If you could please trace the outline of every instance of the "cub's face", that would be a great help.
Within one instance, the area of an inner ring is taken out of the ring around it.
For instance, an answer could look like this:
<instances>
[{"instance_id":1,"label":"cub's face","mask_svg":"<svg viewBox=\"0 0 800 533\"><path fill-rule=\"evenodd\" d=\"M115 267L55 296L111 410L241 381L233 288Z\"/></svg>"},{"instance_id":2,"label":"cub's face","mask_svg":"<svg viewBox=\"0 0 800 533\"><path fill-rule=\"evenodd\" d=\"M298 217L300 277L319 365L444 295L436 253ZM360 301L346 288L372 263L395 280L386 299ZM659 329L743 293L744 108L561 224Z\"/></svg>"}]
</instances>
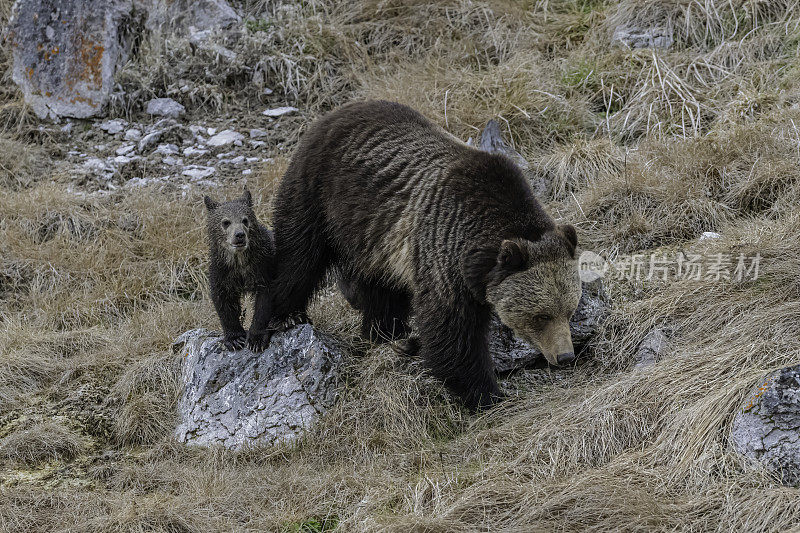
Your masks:
<instances>
[{"instance_id":1,"label":"cub's face","mask_svg":"<svg viewBox=\"0 0 800 533\"><path fill-rule=\"evenodd\" d=\"M255 218L252 208L252 197L247 189L241 198L226 203L218 203L206 196L204 200L208 211L208 229L210 238L233 256L246 250L250 243L250 232L255 222Z\"/></svg>"},{"instance_id":2,"label":"cub's face","mask_svg":"<svg viewBox=\"0 0 800 533\"><path fill-rule=\"evenodd\" d=\"M494 309L503 323L514 330L515 334L537 347L551 365L568 364L574 360L574 351L568 322L576 310L581 293L581 285L574 247L574 230L570 226L572 239L558 234L546 235L539 241L534 242L523 240L503 241L498 256L498 262L486 288L486 300Z\"/></svg>"}]
</instances>

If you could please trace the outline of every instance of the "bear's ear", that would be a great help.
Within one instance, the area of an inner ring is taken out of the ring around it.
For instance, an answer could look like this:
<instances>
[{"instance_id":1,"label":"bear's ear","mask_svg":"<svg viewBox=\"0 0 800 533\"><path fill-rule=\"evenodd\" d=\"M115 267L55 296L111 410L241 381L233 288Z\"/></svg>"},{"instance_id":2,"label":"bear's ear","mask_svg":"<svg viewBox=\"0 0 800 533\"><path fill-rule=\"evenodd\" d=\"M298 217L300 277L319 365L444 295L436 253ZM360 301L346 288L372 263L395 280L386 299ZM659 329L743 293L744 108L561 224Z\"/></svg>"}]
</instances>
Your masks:
<instances>
[{"instance_id":1,"label":"bear's ear","mask_svg":"<svg viewBox=\"0 0 800 533\"><path fill-rule=\"evenodd\" d=\"M244 201L248 207L252 207L253 203L252 200L252 196L248 188L245 188L242 197L242 201Z\"/></svg>"},{"instance_id":2,"label":"bear's ear","mask_svg":"<svg viewBox=\"0 0 800 533\"><path fill-rule=\"evenodd\" d=\"M213 200L210 196L204 196L204 201L205 205L209 211L213 211L217 208L219 204Z\"/></svg>"},{"instance_id":3,"label":"bear's ear","mask_svg":"<svg viewBox=\"0 0 800 533\"><path fill-rule=\"evenodd\" d=\"M577 234L575 229L572 225L568 224L560 225L560 229L570 247L570 254L574 257L576 249L578 243Z\"/></svg>"},{"instance_id":4,"label":"bear's ear","mask_svg":"<svg viewBox=\"0 0 800 533\"><path fill-rule=\"evenodd\" d=\"M527 265L528 261L528 254L527 249L519 240L504 240L501 244L497 256L497 264L501 271L512 272L524 269Z\"/></svg>"}]
</instances>

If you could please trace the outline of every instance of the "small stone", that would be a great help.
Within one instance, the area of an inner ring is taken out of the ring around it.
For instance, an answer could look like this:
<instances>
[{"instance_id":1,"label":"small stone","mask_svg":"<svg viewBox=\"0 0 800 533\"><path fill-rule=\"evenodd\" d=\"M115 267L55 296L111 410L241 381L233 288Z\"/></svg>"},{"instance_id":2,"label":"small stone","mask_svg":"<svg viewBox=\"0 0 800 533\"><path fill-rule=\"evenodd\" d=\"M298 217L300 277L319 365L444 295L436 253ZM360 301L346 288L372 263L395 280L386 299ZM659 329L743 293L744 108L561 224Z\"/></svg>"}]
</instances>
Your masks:
<instances>
[{"instance_id":1,"label":"small stone","mask_svg":"<svg viewBox=\"0 0 800 533\"><path fill-rule=\"evenodd\" d=\"M615 30L612 37L612 43L621 45L632 49L643 48L666 49L670 48L674 42L672 32L670 29L662 27L653 27L649 28L636 26L620 25Z\"/></svg>"},{"instance_id":2,"label":"small stone","mask_svg":"<svg viewBox=\"0 0 800 533\"><path fill-rule=\"evenodd\" d=\"M131 128L126 131L124 135L124 139L128 141L139 141L142 136L141 130L135 128Z\"/></svg>"},{"instance_id":3,"label":"small stone","mask_svg":"<svg viewBox=\"0 0 800 533\"><path fill-rule=\"evenodd\" d=\"M288 106L281 107L265 110L262 114L268 117L277 117L292 113L299 111L296 107Z\"/></svg>"},{"instance_id":4,"label":"small stone","mask_svg":"<svg viewBox=\"0 0 800 533\"><path fill-rule=\"evenodd\" d=\"M634 367L637 369L646 369L653 366L666 352L668 344L668 339L663 330L659 328L650 331L642 341L634 357L635 363Z\"/></svg>"},{"instance_id":5,"label":"small stone","mask_svg":"<svg viewBox=\"0 0 800 533\"><path fill-rule=\"evenodd\" d=\"M212 136L216 134L218 130L216 129L218 128L211 127L207 127L206 130L207 135Z\"/></svg>"},{"instance_id":6,"label":"small stone","mask_svg":"<svg viewBox=\"0 0 800 533\"><path fill-rule=\"evenodd\" d=\"M251 138L255 139L263 137L265 137L269 134L265 131L260 129L254 128L249 130L249 134Z\"/></svg>"},{"instance_id":7,"label":"small stone","mask_svg":"<svg viewBox=\"0 0 800 533\"><path fill-rule=\"evenodd\" d=\"M238 142L240 143L244 139L243 135L232 130L224 130L210 138L207 143L209 146L216 147L224 146Z\"/></svg>"},{"instance_id":8,"label":"small stone","mask_svg":"<svg viewBox=\"0 0 800 533\"><path fill-rule=\"evenodd\" d=\"M251 139L250 144L251 146L255 148L259 148L265 146L266 143L264 141L252 140Z\"/></svg>"},{"instance_id":9,"label":"small stone","mask_svg":"<svg viewBox=\"0 0 800 533\"><path fill-rule=\"evenodd\" d=\"M123 165L129 163L131 160L131 158L123 155L120 155L115 157L114 156L113 161L114 163Z\"/></svg>"},{"instance_id":10,"label":"small stone","mask_svg":"<svg viewBox=\"0 0 800 533\"><path fill-rule=\"evenodd\" d=\"M164 116L173 118L177 118L181 116L185 113L185 107L171 98L156 98L147 102L146 112L151 115L160 116Z\"/></svg>"},{"instance_id":11,"label":"small stone","mask_svg":"<svg viewBox=\"0 0 800 533\"><path fill-rule=\"evenodd\" d=\"M115 151L116 155L122 156L127 155L131 153L135 150L135 145L124 145L126 146L122 146Z\"/></svg>"},{"instance_id":12,"label":"small stone","mask_svg":"<svg viewBox=\"0 0 800 533\"><path fill-rule=\"evenodd\" d=\"M164 164L174 166L182 166L183 164L183 159L179 158L176 158L170 155L163 157L162 162Z\"/></svg>"},{"instance_id":13,"label":"small stone","mask_svg":"<svg viewBox=\"0 0 800 533\"><path fill-rule=\"evenodd\" d=\"M206 178L212 175L215 171L215 167L210 167L198 165L191 165L184 168L182 172L182 175L186 176L193 180L198 180Z\"/></svg>"},{"instance_id":14,"label":"small stone","mask_svg":"<svg viewBox=\"0 0 800 533\"><path fill-rule=\"evenodd\" d=\"M117 119L113 120L108 120L103 122L98 125L99 128L104 131L110 135L115 135L123 131L125 127L126 123L124 121Z\"/></svg>"},{"instance_id":15,"label":"small stone","mask_svg":"<svg viewBox=\"0 0 800 533\"><path fill-rule=\"evenodd\" d=\"M178 146L174 144L162 144L158 145L154 152L160 154L167 155L178 154L179 150Z\"/></svg>"},{"instance_id":16,"label":"small stone","mask_svg":"<svg viewBox=\"0 0 800 533\"><path fill-rule=\"evenodd\" d=\"M246 160L247 163L254 163L259 161L259 158L257 157L250 157L246 158Z\"/></svg>"},{"instance_id":17,"label":"small stone","mask_svg":"<svg viewBox=\"0 0 800 533\"><path fill-rule=\"evenodd\" d=\"M272 93L274 92L272 89L268 88L265 87L263 90L263 94L268 95L274 94Z\"/></svg>"},{"instance_id":18,"label":"small stone","mask_svg":"<svg viewBox=\"0 0 800 533\"><path fill-rule=\"evenodd\" d=\"M61 131L67 134L71 134L74 126L75 125L71 122L70 122L61 127L60 130Z\"/></svg>"},{"instance_id":19,"label":"small stone","mask_svg":"<svg viewBox=\"0 0 800 533\"><path fill-rule=\"evenodd\" d=\"M253 172L252 171L251 169L246 169L242 171L243 176L244 175L249 175Z\"/></svg>"},{"instance_id":20,"label":"small stone","mask_svg":"<svg viewBox=\"0 0 800 533\"><path fill-rule=\"evenodd\" d=\"M186 157L195 157L204 155L208 153L208 150L198 148L190 146L183 149L183 155Z\"/></svg>"},{"instance_id":21,"label":"small stone","mask_svg":"<svg viewBox=\"0 0 800 533\"><path fill-rule=\"evenodd\" d=\"M711 240L718 239L722 237L721 234L714 232L703 232L699 239L700 242L707 240Z\"/></svg>"}]
</instances>

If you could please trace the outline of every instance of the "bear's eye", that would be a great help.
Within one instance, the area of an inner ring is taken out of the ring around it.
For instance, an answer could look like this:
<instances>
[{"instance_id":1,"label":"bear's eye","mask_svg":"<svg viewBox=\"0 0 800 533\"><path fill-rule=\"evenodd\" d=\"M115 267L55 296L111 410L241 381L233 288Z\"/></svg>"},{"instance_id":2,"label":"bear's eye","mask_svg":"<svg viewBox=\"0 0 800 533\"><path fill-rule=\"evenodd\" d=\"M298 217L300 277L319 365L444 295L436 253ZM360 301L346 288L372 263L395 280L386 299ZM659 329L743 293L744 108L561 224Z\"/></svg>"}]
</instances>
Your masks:
<instances>
[{"instance_id":1,"label":"bear's eye","mask_svg":"<svg viewBox=\"0 0 800 533\"><path fill-rule=\"evenodd\" d=\"M222 227L226 229L230 226L231 222L231 221L226 219L222 221Z\"/></svg>"},{"instance_id":2,"label":"bear's eye","mask_svg":"<svg viewBox=\"0 0 800 533\"><path fill-rule=\"evenodd\" d=\"M546 314L538 314L533 317L533 321L538 322L545 322L551 320L550 316Z\"/></svg>"},{"instance_id":3,"label":"bear's eye","mask_svg":"<svg viewBox=\"0 0 800 533\"><path fill-rule=\"evenodd\" d=\"M245 217L242 221L242 223L246 228L249 224L249 220L246 218Z\"/></svg>"}]
</instances>

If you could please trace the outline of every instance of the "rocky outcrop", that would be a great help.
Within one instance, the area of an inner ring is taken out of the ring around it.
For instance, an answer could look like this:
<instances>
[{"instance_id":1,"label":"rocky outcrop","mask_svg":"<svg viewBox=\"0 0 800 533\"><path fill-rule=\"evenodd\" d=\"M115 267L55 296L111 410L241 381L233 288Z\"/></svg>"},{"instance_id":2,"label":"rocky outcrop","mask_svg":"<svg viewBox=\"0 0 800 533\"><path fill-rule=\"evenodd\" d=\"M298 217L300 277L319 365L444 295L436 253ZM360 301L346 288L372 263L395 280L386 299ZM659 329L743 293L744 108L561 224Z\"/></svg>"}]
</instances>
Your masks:
<instances>
[{"instance_id":1,"label":"rocky outcrop","mask_svg":"<svg viewBox=\"0 0 800 533\"><path fill-rule=\"evenodd\" d=\"M800 487L800 364L778 370L767 375L750 394L732 423L731 442L735 450L746 457L761 464L780 478L783 483Z\"/></svg>"},{"instance_id":2,"label":"rocky outcrop","mask_svg":"<svg viewBox=\"0 0 800 533\"><path fill-rule=\"evenodd\" d=\"M570 327L572 334L573 344L577 353L583 345L587 344L597 331L600 325L610 312L610 303L602 284L602 279L589 283L583 283L582 295L575 313L570 321ZM538 359L543 357L539 350L513 334L512 330L504 325L495 317L490 327L489 349L495 364L495 371L503 373L533 365Z\"/></svg>"},{"instance_id":3,"label":"rocky outcrop","mask_svg":"<svg viewBox=\"0 0 800 533\"><path fill-rule=\"evenodd\" d=\"M13 57L12 78L21 89L26 100L39 117L55 119L62 117L88 118L101 113L110 96L116 69L127 59L131 42L131 29L137 27L139 12L134 9L132 0L17 0L5 35Z\"/></svg>"},{"instance_id":4,"label":"rocky outcrop","mask_svg":"<svg viewBox=\"0 0 800 533\"><path fill-rule=\"evenodd\" d=\"M231 352L222 347L219 335L203 329L192 330L180 336L174 343L174 350L183 354L183 373L184 389L179 404L180 423L175 433L179 441L199 445L219 445L236 449L248 444L269 444L294 441L304 433L335 400L343 356L333 339L319 333L310 324L303 324L288 331L274 335L268 349L262 353L254 353L247 349Z\"/></svg>"}]
</instances>

